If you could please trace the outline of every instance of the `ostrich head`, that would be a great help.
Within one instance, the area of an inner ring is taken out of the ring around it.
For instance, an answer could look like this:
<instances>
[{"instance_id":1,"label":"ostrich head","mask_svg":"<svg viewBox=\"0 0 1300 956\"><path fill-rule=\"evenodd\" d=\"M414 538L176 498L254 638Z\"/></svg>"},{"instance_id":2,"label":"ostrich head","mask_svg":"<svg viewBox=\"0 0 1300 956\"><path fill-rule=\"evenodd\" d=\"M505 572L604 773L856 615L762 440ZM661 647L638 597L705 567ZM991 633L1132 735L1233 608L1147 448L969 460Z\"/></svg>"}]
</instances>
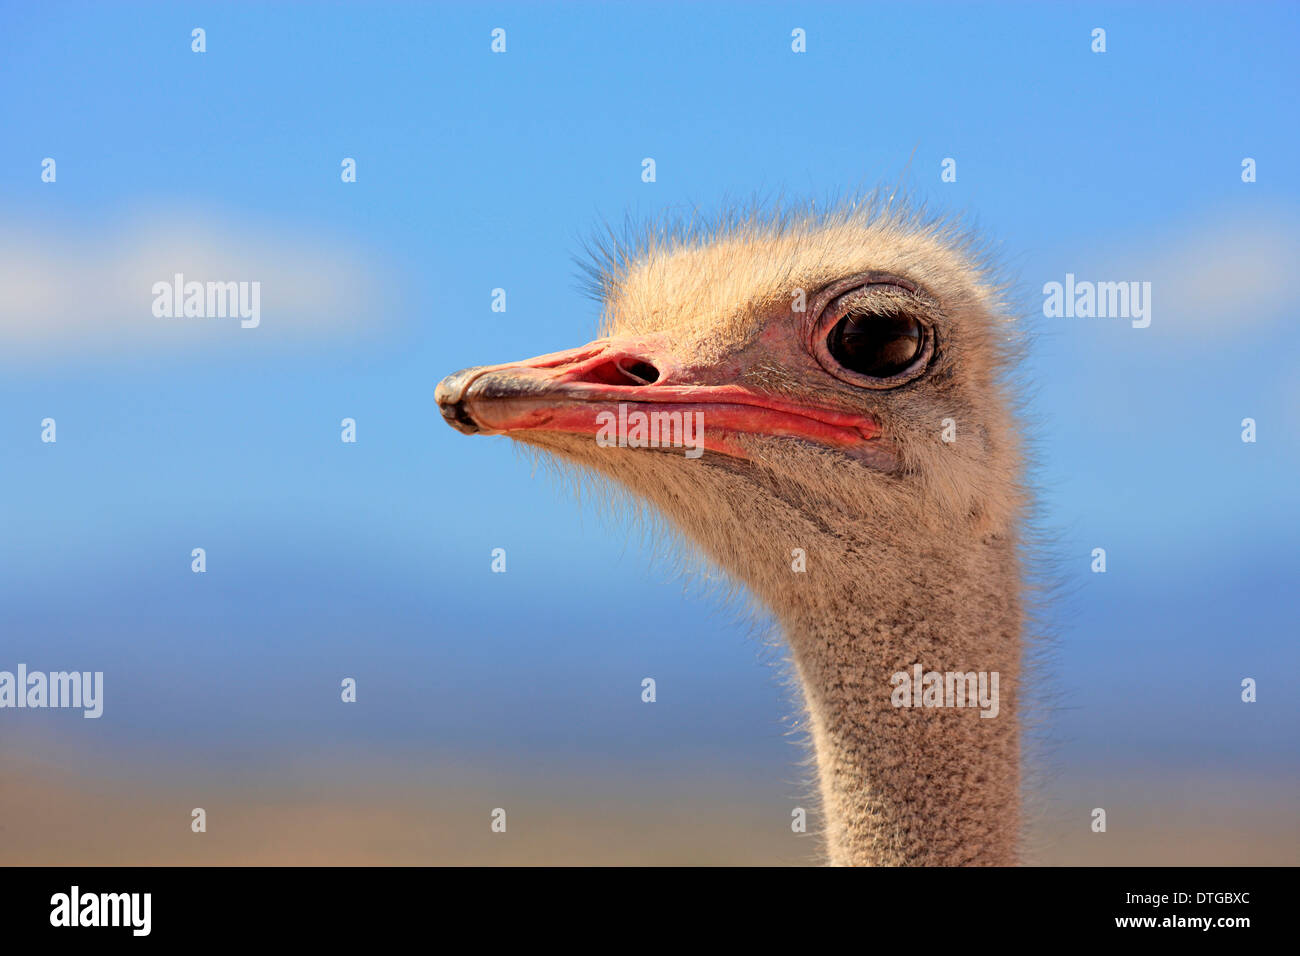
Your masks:
<instances>
[{"instance_id":1,"label":"ostrich head","mask_svg":"<svg viewBox=\"0 0 1300 956\"><path fill-rule=\"evenodd\" d=\"M1020 630L1015 533L1021 506L1018 453L1004 380L1010 342L999 296L967 244L944 226L868 204L832 212L745 217L711 228L653 233L636 245L604 247L593 271L604 308L603 336L581 347L516 362L465 369L442 380L435 396L448 423L467 434L502 434L605 476L649 503L706 556L750 589L778 617L805 694L827 810L831 858L838 862L1007 862L1014 857L1016 736L1007 700L1017 669ZM890 708L891 677L916 663L942 670L1002 670L1003 720L998 734L972 713L912 713ZM991 775L1005 778L976 814L959 790ZM964 733L971 748L962 765L957 741Z\"/></svg>"}]
</instances>

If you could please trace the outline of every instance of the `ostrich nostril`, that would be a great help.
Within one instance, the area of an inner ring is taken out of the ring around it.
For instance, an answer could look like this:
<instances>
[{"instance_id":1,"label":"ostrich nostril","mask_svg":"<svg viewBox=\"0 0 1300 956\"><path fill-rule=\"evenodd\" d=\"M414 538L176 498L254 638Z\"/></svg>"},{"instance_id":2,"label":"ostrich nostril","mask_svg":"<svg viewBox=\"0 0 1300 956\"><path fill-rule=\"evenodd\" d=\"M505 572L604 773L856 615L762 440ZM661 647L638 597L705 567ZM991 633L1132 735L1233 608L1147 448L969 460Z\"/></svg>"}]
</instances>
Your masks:
<instances>
[{"instance_id":1,"label":"ostrich nostril","mask_svg":"<svg viewBox=\"0 0 1300 956\"><path fill-rule=\"evenodd\" d=\"M652 364L644 360L625 356L610 359L585 369L576 380L592 384L632 387L654 384L660 377L660 371Z\"/></svg>"},{"instance_id":2,"label":"ostrich nostril","mask_svg":"<svg viewBox=\"0 0 1300 956\"><path fill-rule=\"evenodd\" d=\"M659 379L659 371L655 366L647 362L639 360L619 360L616 364L624 374L634 379L640 384L652 384Z\"/></svg>"}]
</instances>

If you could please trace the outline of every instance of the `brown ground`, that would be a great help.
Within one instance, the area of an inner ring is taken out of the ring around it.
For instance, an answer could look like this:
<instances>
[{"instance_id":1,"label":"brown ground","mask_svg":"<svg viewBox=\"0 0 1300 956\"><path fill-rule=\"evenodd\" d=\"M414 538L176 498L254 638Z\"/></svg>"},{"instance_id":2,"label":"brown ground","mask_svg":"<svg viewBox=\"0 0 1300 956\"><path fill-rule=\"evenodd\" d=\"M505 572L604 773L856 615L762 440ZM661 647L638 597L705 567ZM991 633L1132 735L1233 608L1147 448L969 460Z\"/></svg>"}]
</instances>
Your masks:
<instances>
[{"instance_id":1,"label":"brown ground","mask_svg":"<svg viewBox=\"0 0 1300 956\"><path fill-rule=\"evenodd\" d=\"M815 851L814 839L790 833L791 786L690 778L622 785L616 768L586 780L558 770L527 779L439 766L415 775L403 764L358 757L324 766L276 766L237 777L171 764L165 770L83 756L71 770L46 757L8 753L0 762L0 865L325 864L686 864L788 865L809 862ZM1080 783L1058 783L1037 832L1034 862L1049 865L1225 864L1294 865L1300 862L1300 836L1294 784L1147 774L1080 778ZM1093 834L1087 824L1094 804L1108 807L1108 833ZM490 811L499 805L508 811L508 831L494 835L489 828ZM209 814L206 834L190 832L190 809L200 805Z\"/></svg>"}]
</instances>

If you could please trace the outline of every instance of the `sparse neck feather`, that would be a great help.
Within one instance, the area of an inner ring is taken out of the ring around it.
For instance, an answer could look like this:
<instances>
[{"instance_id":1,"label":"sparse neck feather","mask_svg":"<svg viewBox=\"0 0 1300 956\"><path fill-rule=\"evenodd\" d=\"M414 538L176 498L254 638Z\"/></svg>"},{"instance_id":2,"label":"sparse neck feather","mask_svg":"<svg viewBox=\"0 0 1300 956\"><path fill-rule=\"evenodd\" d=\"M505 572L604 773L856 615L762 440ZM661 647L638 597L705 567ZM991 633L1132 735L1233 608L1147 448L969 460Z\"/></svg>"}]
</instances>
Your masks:
<instances>
[{"instance_id":1,"label":"sparse neck feather","mask_svg":"<svg viewBox=\"0 0 1300 956\"><path fill-rule=\"evenodd\" d=\"M1016 865L1020 827L1020 741L1018 712L1022 618L1016 543L1007 536L989 533L947 535L939 548L907 545L914 536L880 534L881 529L840 530L809 547L808 585L793 589L786 583L773 607L784 628L804 692L819 774L830 862L842 865ZM816 554L834 556L831 570L816 574Z\"/></svg>"}]
</instances>

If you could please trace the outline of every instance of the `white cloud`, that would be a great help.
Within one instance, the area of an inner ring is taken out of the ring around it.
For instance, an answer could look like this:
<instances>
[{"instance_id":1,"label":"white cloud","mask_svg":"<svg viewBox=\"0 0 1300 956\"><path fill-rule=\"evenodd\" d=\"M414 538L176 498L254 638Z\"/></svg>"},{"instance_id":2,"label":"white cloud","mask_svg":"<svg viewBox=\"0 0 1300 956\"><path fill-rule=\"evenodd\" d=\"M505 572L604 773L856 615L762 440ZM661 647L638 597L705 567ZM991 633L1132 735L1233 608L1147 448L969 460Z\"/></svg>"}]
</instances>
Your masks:
<instances>
[{"instance_id":1,"label":"white cloud","mask_svg":"<svg viewBox=\"0 0 1300 956\"><path fill-rule=\"evenodd\" d=\"M6 358L59 357L101 352L241 348L300 344L304 341L373 337L394 314L392 286L363 251L315 234L241 225L200 214L154 214L115 228L105 226L75 234L69 229L0 227L0 345ZM153 283L170 282L177 272L190 281L258 281L261 286L261 325L244 329L237 318L155 318Z\"/></svg>"},{"instance_id":2,"label":"white cloud","mask_svg":"<svg viewBox=\"0 0 1300 956\"><path fill-rule=\"evenodd\" d=\"M1262 327L1294 314L1300 294L1300 222L1283 214L1258 209L1242 210L1200 220L1113 256L1106 256L1110 264L1099 272L1101 278L1150 280L1152 284L1154 326L1180 337L1207 338Z\"/></svg>"}]
</instances>

